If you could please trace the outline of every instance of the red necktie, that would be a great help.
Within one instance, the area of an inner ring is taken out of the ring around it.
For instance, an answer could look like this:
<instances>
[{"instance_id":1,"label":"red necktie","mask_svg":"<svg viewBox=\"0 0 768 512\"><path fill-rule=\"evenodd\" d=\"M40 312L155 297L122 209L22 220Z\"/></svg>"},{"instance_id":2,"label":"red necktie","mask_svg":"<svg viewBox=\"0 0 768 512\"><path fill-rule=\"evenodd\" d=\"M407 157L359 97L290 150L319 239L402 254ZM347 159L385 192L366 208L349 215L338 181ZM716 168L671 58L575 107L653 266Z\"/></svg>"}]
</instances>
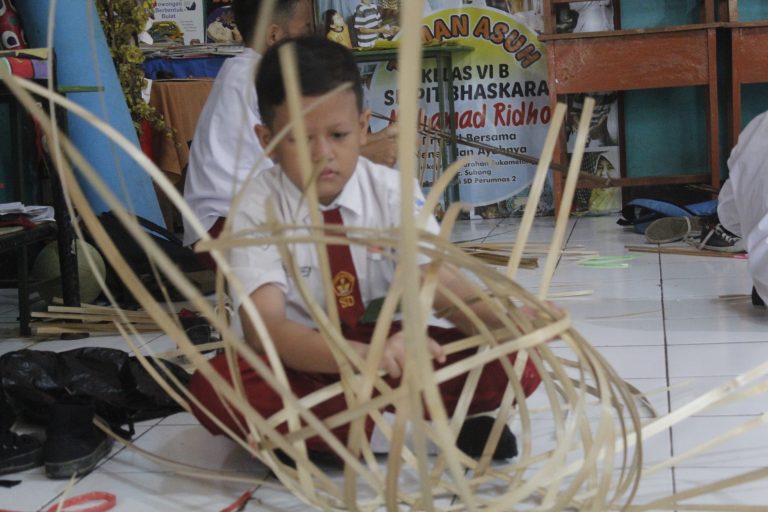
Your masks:
<instances>
[{"instance_id":1,"label":"red necktie","mask_svg":"<svg viewBox=\"0 0 768 512\"><path fill-rule=\"evenodd\" d=\"M357 275L353 261L350 246L346 244L334 245L327 245L333 287L340 319L343 323L350 327L356 327L364 312L364 306L361 296ZM324 222L328 224L336 224L343 225L339 207L323 212Z\"/></svg>"}]
</instances>

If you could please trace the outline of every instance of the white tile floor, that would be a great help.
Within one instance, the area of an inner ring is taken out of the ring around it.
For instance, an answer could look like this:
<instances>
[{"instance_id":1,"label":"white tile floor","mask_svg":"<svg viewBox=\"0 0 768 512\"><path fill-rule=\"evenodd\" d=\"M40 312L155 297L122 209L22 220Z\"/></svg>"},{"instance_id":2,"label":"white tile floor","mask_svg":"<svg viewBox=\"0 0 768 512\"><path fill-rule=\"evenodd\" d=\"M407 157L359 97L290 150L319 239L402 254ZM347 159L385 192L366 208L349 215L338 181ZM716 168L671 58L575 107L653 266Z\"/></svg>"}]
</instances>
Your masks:
<instances>
[{"instance_id":1,"label":"white tile floor","mask_svg":"<svg viewBox=\"0 0 768 512\"><path fill-rule=\"evenodd\" d=\"M557 301L572 312L576 329L591 341L624 378L646 393L662 414L768 359L768 312L752 307L748 300L726 301L720 296L751 291L745 260L636 254L627 268L585 268L572 259L559 262L552 291L594 289L593 295ZM129 451L116 448L96 471L77 482L72 494L102 490L117 495L117 511L155 510L220 511L252 486L179 476ZM181 414L138 426L135 441L138 446L170 459L216 470L237 472L257 478L268 477L270 472L227 439L210 437L191 416ZM768 466L768 431L766 425L642 482L636 503L642 503L710 481ZM764 394L699 415L647 443L647 459L652 462L669 458L768 411L768 394ZM618 228L612 218L583 218L572 220L568 233L568 247L582 246L606 256L625 255L624 244L644 243L642 237ZM65 488L66 482L49 481L39 469L13 476L24 481L13 489L0 489L0 509L40 510L55 502ZM96 337L77 342L58 341L46 342L14 338L16 306L12 292L0 295L0 339L0 354L27 347L59 351L85 345L121 347L122 340ZM453 240L513 241L518 220L459 222ZM768 483L759 481L697 499L696 503L756 504L760 510L768 510ZM285 491L262 487L244 510L306 510L306 506ZM533 240L547 241L553 226L553 219L537 219ZM171 342L159 334L147 336L146 341L156 352L170 348ZM532 289L538 285L538 271L522 271L519 281Z\"/></svg>"}]
</instances>

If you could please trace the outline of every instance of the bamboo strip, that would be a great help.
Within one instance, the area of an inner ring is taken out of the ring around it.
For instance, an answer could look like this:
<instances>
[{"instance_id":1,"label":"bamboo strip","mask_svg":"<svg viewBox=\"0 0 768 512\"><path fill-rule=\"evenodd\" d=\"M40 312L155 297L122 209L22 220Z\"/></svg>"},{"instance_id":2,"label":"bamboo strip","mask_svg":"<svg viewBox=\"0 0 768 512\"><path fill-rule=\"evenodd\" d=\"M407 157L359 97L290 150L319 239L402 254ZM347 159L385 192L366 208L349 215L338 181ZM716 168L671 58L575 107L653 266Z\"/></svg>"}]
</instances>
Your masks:
<instances>
[{"instance_id":1,"label":"bamboo strip","mask_svg":"<svg viewBox=\"0 0 768 512\"><path fill-rule=\"evenodd\" d=\"M118 323L66 323L46 322L44 323L35 323L31 325L37 334L42 334L79 333L119 333ZM155 324L145 325L147 324L135 324L133 325L137 332L145 333L152 332L157 332L161 330L159 326Z\"/></svg>"},{"instance_id":2,"label":"bamboo strip","mask_svg":"<svg viewBox=\"0 0 768 512\"><path fill-rule=\"evenodd\" d=\"M555 227L548 256L545 265L539 289L539 299L547 296L559 254L562 248L565 231L570 214L573 199L580 170L591 118L595 103L594 99L589 97L585 100L576 135L576 140L572 156Z\"/></svg>"},{"instance_id":3,"label":"bamboo strip","mask_svg":"<svg viewBox=\"0 0 768 512\"><path fill-rule=\"evenodd\" d=\"M293 137L297 142L297 153L305 195L308 201L312 223L321 224L316 183L312 176L314 168L312 155L310 151L308 134L302 113L302 96L299 84L295 53L292 46L287 45L280 48L280 58L287 105L291 116ZM336 311L329 263L325 246L320 246L318 252L321 272L323 279L326 302L330 316L335 326L339 327L339 319ZM311 479L301 466L297 466L300 482L305 493L310 496L315 493L314 485ZM300 427L299 415L289 408L288 425L290 430L294 430ZM287 385L287 378L279 358L270 363L279 367L281 380ZM295 446L302 454L306 453L306 444L299 443ZM345 486L345 497L349 500L350 485ZM332 350L334 356L342 369L341 358ZM351 398L347 392L347 399Z\"/></svg>"},{"instance_id":4,"label":"bamboo strip","mask_svg":"<svg viewBox=\"0 0 768 512\"><path fill-rule=\"evenodd\" d=\"M143 311L137 311L113 308L112 307L92 306L91 305L78 307L56 306L52 305L47 308L49 313L70 313L74 314L99 315L119 316L134 319L151 319L151 316L147 313Z\"/></svg>"},{"instance_id":5,"label":"bamboo strip","mask_svg":"<svg viewBox=\"0 0 768 512\"><path fill-rule=\"evenodd\" d=\"M397 86L400 93L400 106L399 155L401 182L401 241L399 248L401 259L402 279L408 283L419 283L419 273L417 267L417 231L413 222L414 216L414 174L410 148L412 141L416 140L418 121L417 111L418 105L417 93L420 83L422 52L417 50L421 43L419 20L423 12L423 0L413 0L401 5L401 26L400 39L403 48L410 48L417 51L400 51L398 55L398 67ZM398 408L397 416L407 415L414 419L423 417L422 400L419 390L427 391L424 398L438 426L445 426L443 405L434 401L434 387L422 379L419 371L428 367L429 361L423 334L424 328L422 308L418 295L418 289L414 286L409 286L404 289L402 300L403 310L407 312L403 319L403 330L407 339L406 352L408 359L403 380L409 390L407 409ZM433 511L433 490L429 484L429 474L425 436L421 421L415 420L413 424L414 447L417 456L422 502L426 510ZM460 494L470 510L475 510L475 505L468 487L462 478L462 471L455 458L449 458L449 466L460 487ZM393 511L397 505L390 502L387 507ZM443 428L437 434L446 434Z\"/></svg>"},{"instance_id":6,"label":"bamboo strip","mask_svg":"<svg viewBox=\"0 0 768 512\"><path fill-rule=\"evenodd\" d=\"M530 190L526 206L517 236L516 243L513 247L507 266L507 276L513 280L518 270L524 249L527 243L536 210L540 199L547 173L549 169L566 110L565 104L558 103L550 125L542 152L542 157L538 164Z\"/></svg>"},{"instance_id":7,"label":"bamboo strip","mask_svg":"<svg viewBox=\"0 0 768 512\"><path fill-rule=\"evenodd\" d=\"M465 146L481 150L488 153L512 158L520 162L529 164L538 165L541 159L528 155L508 150L502 147L494 146L477 141L468 139L459 135L455 136L442 130L432 127L421 125L418 132L423 136L428 136L432 137L436 140L459 144ZM584 172L580 172L579 179L587 182L596 183L606 187L611 184L611 178L598 176ZM390 118L374 112L371 116L376 118L389 121ZM565 169L559 165L550 165L552 170L558 172L563 172Z\"/></svg>"},{"instance_id":8,"label":"bamboo strip","mask_svg":"<svg viewBox=\"0 0 768 512\"><path fill-rule=\"evenodd\" d=\"M631 252L652 253L689 256L696 256L722 258L737 259L742 259L746 261L747 257L742 253L730 253L707 250L704 249L700 250L681 247L670 247L635 245L625 245L625 249Z\"/></svg>"},{"instance_id":9,"label":"bamboo strip","mask_svg":"<svg viewBox=\"0 0 768 512\"><path fill-rule=\"evenodd\" d=\"M48 319L71 320L84 320L94 322L102 322L121 321L116 315L92 314L57 313L43 312L31 312L31 318ZM148 317L129 318L129 323L144 324L152 324L152 319Z\"/></svg>"}]
</instances>

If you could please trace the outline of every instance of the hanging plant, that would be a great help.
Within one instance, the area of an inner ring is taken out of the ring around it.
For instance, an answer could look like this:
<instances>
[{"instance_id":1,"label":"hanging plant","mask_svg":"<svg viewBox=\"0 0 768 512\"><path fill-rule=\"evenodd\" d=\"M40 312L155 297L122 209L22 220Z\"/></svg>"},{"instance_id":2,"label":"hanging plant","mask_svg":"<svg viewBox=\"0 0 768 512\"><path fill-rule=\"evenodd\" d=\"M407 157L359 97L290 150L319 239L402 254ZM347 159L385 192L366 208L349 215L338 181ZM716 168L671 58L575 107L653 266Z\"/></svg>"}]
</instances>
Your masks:
<instances>
[{"instance_id":1,"label":"hanging plant","mask_svg":"<svg viewBox=\"0 0 768 512\"><path fill-rule=\"evenodd\" d=\"M153 128L168 133L170 129L166 125L162 115L155 108L144 101L141 94L147 83L142 66L145 57L138 45L138 35L142 32L154 9L154 0L97 0L96 4L109 48L116 68L137 133L141 134L141 125L145 119Z\"/></svg>"}]
</instances>

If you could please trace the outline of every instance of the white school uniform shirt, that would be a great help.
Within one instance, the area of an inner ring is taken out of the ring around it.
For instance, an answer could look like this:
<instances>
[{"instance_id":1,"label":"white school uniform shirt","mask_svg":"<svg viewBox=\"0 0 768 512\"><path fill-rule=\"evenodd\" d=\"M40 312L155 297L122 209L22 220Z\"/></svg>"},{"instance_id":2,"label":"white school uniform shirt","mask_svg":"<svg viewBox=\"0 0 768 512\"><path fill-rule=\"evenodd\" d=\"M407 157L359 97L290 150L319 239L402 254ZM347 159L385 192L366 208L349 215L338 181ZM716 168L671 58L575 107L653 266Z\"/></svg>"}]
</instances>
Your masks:
<instances>
[{"instance_id":1,"label":"white school uniform shirt","mask_svg":"<svg viewBox=\"0 0 768 512\"><path fill-rule=\"evenodd\" d=\"M719 195L718 216L723 227L744 238L749 255L748 266L754 284L760 296L764 299L768 298L768 111L754 118L742 132L728 160L729 178L725 183Z\"/></svg>"},{"instance_id":2,"label":"white school uniform shirt","mask_svg":"<svg viewBox=\"0 0 768 512\"><path fill-rule=\"evenodd\" d=\"M219 217L228 217L231 200L253 168L258 172L275 164L265 156L254 129L255 125L262 123L259 111L254 81L255 70L261 56L247 47L242 53L226 60L216 78L209 96L199 117L192 143L184 190L184 198L206 230L210 229ZM184 245L191 245L201 238L192 229L185 217L184 222Z\"/></svg>"},{"instance_id":3,"label":"white school uniform shirt","mask_svg":"<svg viewBox=\"0 0 768 512\"><path fill-rule=\"evenodd\" d=\"M380 229L394 228L400 226L400 173L360 157L356 169L337 198L323 210L339 207L344 225ZM307 202L300 191L285 175L278 165L263 172L255 179L247 184L243 203L237 212L233 212L235 233L265 223L267 199L271 199L279 222L283 224L311 224ZM278 250L273 244L232 249L230 258L235 276L242 282L247 296L265 284L275 284L286 294L286 318L314 329L314 323L298 290L286 271ZM395 262L383 255L378 247L352 243L350 248L358 279L362 299L366 307L372 300L386 296L394 276ZM315 244L293 244L290 249L302 276L306 279L313 297L325 309L325 295ZM414 205L417 216L424 203L424 197L419 187L415 184ZM425 230L436 235L440 226L431 214ZM236 312L240 309L241 297L233 297ZM427 263L430 259L420 254L420 264Z\"/></svg>"}]
</instances>

